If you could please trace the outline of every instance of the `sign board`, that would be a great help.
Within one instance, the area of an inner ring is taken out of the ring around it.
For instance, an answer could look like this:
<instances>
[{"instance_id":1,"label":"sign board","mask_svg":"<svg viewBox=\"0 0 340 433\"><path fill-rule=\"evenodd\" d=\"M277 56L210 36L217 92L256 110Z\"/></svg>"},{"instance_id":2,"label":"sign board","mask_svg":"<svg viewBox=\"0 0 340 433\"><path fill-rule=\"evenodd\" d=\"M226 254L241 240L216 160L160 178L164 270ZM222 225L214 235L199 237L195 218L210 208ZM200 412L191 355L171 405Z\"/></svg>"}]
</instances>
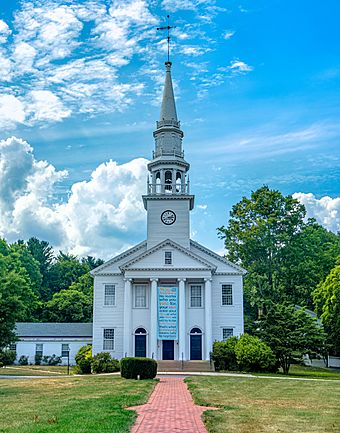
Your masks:
<instances>
[{"instance_id":1,"label":"sign board","mask_svg":"<svg viewBox=\"0 0 340 433\"><path fill-rule=\"evenodd\" d=\"M178 340L178 287L158 287L158 297L157 301L158 307L158 340Z\"/></svg>"}]
</instances>

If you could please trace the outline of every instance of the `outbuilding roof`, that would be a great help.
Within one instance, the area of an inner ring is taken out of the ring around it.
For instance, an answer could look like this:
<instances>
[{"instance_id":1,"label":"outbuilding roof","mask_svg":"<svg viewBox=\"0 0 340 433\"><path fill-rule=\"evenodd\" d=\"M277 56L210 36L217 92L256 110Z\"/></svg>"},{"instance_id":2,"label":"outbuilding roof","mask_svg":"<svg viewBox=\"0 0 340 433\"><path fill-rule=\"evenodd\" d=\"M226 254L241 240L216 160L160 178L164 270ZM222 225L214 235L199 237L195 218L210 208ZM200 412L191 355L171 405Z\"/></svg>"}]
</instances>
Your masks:
<instances>
[{"instance_id":1,"label":"outbuilding roof","mask_svg":"<svg viewBox=\"0 0 340 433\"><path fill-rule=\"evenodd\" d=\"M92 338L92 323L39 323L17 322L15 331L18 337L85 337Z\"/></svg>"}]
</instances>

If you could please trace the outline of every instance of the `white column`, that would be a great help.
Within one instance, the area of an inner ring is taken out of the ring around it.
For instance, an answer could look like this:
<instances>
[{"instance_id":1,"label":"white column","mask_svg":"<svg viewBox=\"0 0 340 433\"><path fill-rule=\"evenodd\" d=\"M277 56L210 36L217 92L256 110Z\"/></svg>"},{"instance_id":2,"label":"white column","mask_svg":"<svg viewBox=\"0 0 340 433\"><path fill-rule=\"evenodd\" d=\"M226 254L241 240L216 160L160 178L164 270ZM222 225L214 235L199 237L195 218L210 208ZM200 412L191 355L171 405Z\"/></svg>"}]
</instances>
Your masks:
<instances>
[{"instance_id":1,"label":"white column","mask_svg":"<svg viewBox=\"0 0 340 433\"><path fill-rule=\"evenodd\" d=\"M128 279L124 279L125 283L124 292L124 326L123 349L124 353L123 356L132 356L131 349L131 337L132 331L131 327L132 309L132 279Z\"/></svg>"},{"instance_id":2,"label":"white column","mask_svg":"<svg viewBox=\"0 0 340 433\"><path fill-rule=\"evenodd\" d=\"M209 278L205 279L205 359L208 360L210 359L210 352L212 349L212 301L211 284L211 280L212 279Z\"/></svg>"},{"instance_id":3,"label":"white column","mask_svg":"<svg viewBox=\"0 0 340 433\"><path fill-rule=\"evenodd\" d=\"M150 279L151 283L150 306L150 331L149 336L150 358L152 357L157 360L157 341L158 343L157 334L157 283L159 279L155 278Z\"/></svg>"},{"instance_id":4,"label":"white column","mask_svg":"<svg viewBox=\"0 0 340 433\"><path fill-rule=\"evenodd\" d=\"M179 285L179 327L178 331L179 335L179 360L186 360L186 325L185 316L186 310L185 299L185 284L186 278L181 278L183 279L178 279Z\"/></svg>"}]
</instances>

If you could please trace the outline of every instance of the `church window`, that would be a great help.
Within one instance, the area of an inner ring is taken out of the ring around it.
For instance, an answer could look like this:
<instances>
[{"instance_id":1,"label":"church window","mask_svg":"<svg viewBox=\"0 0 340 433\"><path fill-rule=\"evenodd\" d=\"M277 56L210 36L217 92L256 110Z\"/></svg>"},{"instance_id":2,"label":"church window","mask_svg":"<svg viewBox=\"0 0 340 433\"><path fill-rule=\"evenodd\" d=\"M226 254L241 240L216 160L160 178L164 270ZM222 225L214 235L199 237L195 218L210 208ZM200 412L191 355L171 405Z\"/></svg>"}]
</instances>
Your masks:
<instances>
[{"instance_id":1,"label":"church window","mask_svg":"<svg viewBox=\"0 0 340 433\"><path fill-rule=\"evenodd\" d=\"M233 305L232 284L222 284L222 306Z\"/></svg>"},{"instance_id":2,"label":"church window","mask_svg":"<svg viewBox=\"0 0 340 433\"><path fill-rule=\"evenodd\" d=\"M103 350L110 350L108 351L114 350L114 329L110 328L111 329L104 329L103 332Z\"/></svg>"},{"instance_id":3,"label":"church window","mask_svg":"<svg viewBox=\"0 0 340 433\"><path fill-rule=\"evenodd\" d=\"M61 353L61 357L68 357L69 353L69 344L62 344Z\"/></svg>"},{"instance_id":4,"label":"church window","mask_svg":"<svg viewBox=\"0 0 340 433\"><path fill-rule=\"evenodd\" d=\"M104 289L104 305L107 306L114 306L115 304L115 285L111 284L105 284Z\"/></svg>"},{"instance_id":5,"label":"church window","mask_svg":"<svg viewBox=\"0 0 340 433\"><path fill-rule=\"evenodd\" d=\"M147 286L144 284L138 284L134 285L134 307L137 308L146 308L147 304L146 299L146 290Z\"/></svg>"},{"instance_id":6,"label":"church window","mask_svg":"<svg viewBox=\"0 0 340 433\"><path fill-rule=\"evenodd\" d=\"M172 265L172 252L170 251L165 251L165 265Z\"/></svg>"},{"instance_id":7,"label":"church window","mask_svg":"<svg viewBox=\"0 0 340 433\"><path fill-rule=\"evenodd\" d=\"M225 341L229 338L233 336L233 328L222 328L222 337L223 341Z\"/></svg>"},{"instance_id":8,"label":"church window","mask_svg":"<svg viewBox=\"0 0 340 433\"><path fill-rule=\"evenodd\" d=\"M37 343L36 346L35 355L38 356L43 356L43 344L39 343Z\"/></svg>"},{"instance_id":9,"label":"church window","mask_svg":"<svg viewBox=\"0 0 340 433\"><path fill-rule=\"evenodd\" d=\"M201 308L202 306L202 286L200 285L191 285L190 288L190 307L195 308Z\"/></svg>"}]
</instances>

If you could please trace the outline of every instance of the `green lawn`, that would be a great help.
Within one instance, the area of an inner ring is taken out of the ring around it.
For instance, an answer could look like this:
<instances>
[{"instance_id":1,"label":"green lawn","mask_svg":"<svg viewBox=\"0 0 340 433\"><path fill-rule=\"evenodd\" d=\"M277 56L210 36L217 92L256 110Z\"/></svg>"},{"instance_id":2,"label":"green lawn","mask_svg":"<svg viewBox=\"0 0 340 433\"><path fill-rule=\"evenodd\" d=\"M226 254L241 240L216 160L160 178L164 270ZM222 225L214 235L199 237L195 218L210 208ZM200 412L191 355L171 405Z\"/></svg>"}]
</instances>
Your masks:
<instances>
[{"instance_id":1,"label":"green lawn","mask_svg":"<svg viewBox=\"0 0 340 433\"><path fill-rule=\"evenodd\" d=\"M141 381L127 380L112 376L86 376L80 377L73 376L60 378L0 380L0 399L1 403L0 418L0 433L6 433L107 433L118 433L128 432L135 419L135 412L126 410L126 407L146 403L156 381L149 380Z\"/></svg>"},{"instance_id":2,"label":"green lawn","mask_svg":"<svg viewBox=\"0 0 340 433\"><path fill-rule=\"evenodd\" d=\"M45 366L47 365L42 366L30 365L25 366L15 365L4 367L5 368L0 368L0 375L6 375L29 376L42 376L46 375L47 376L54 375L58 376L61 374L67 375L67 366ZM70 367L70 374L73 374L73 367Z\"/></svg>"},{"instance_id":3,"label":"green lawn","mask_svg":"<svg viewBox=\"0 0 340 433\"><path fill-rule=\"evenodd\" d=\"M305 381L285 380L240 377L191 377L186 380L197 404L218 407L219 411L205 411L204 418L209 433L270 433L274 432L287 433L338 433L340 429L340 381Z\"/></svg>"},{"instance_id":4,"label":"green lawn","mask_svg":"<svg viewBox=\"0 0 340 433\"><path fill-rule=\"evenodd\" d=\"M332 371L331 369L325 368L305 366L295 365L291 365L288 377L314 378L327 379L335 379L340 380L340 371ZM282 377L286 377L285 376L280 368L281 371L276 374L265 373L261 374L257 373L255 374L261 376L271 376L275 377L277 376Z\"/></svg>"}]
</instances>

